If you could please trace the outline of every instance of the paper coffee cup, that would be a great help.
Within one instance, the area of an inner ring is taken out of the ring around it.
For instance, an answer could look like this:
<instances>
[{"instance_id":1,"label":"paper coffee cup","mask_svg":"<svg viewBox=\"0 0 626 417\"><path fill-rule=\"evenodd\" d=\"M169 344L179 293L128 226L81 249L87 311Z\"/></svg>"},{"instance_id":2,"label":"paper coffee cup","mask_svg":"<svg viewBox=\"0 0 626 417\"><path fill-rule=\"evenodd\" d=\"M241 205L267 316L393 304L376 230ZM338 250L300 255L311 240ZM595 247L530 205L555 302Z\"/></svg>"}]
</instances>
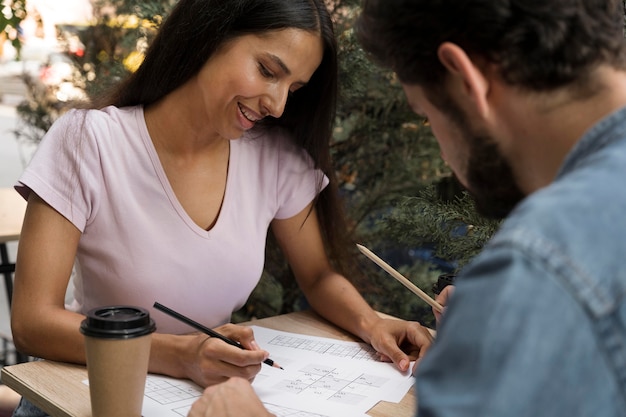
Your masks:
<instances>
[{"instance_id":1,"label":"paper coffee cup","mask_svg":"<svg viewBox=\"0 0 626 417\"><path fill-rule=\"evenodd\" d=\"M80 327L80 331L85 337L85 346L92 414L92 417L141 417L141 413L150 352L151 336L156 327L147 310L132 306L107 306L94 309L88 312Z\"/></svg>"}]
</instances>

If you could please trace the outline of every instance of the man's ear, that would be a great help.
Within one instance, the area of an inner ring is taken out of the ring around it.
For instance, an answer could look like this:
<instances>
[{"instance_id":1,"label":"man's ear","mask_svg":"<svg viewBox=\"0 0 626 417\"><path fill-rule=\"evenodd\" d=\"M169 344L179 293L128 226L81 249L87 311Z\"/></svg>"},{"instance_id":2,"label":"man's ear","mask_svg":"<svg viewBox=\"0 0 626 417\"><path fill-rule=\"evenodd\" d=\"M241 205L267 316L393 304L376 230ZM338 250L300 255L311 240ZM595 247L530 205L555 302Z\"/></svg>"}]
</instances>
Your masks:
<instances>
[{"instance_id":1,"label":"man's ear","mask_svg":"<svg viewBox=\"0 0 626 417\"><path fill-rule=\"evenodd\" d=\"M462 100L470 100L471 104L480 115L484 117L488 115L489 111L489 105L487 99L489 92L489 79L480 67L468 56L464 50L454 43L448 42L443 42L438 49L438 57L443 66L448 70L449 76L450 88L449 93Z\"/></svg>"}]
</instances>

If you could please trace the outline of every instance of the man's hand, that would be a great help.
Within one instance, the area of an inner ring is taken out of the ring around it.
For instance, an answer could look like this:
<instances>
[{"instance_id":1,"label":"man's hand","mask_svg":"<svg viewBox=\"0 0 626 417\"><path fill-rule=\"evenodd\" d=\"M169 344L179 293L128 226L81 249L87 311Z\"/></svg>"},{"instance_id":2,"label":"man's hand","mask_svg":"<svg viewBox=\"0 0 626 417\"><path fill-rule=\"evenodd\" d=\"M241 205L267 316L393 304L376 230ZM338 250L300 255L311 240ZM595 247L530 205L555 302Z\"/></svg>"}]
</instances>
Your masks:
<instances>
[{"instance_id":1,"label":"man's hand","mask_svg":"<svg viewBox=\"0 0 626 417\"><path fill-rule=\"evenodd\" d=\"M452 295L454 291L454 285L447 285L436 298L436 301L444 307L441 313L437 311L433 308L433 313L436 319L436 322L439 323L441 318L445 311L445 307L449 299Z\"/></svg>"},{"instance_id":2,"label":"man's hand","mask_svg":"<svg viewBox=\"0 0 626 417\"><path fill-rule=\"evenodd\" d=\"M233 377L222 383L207 388L199 399L194 402L187 417L276 417L267 411L247 380L239 377Z\"/></svg>"}]
</instances>

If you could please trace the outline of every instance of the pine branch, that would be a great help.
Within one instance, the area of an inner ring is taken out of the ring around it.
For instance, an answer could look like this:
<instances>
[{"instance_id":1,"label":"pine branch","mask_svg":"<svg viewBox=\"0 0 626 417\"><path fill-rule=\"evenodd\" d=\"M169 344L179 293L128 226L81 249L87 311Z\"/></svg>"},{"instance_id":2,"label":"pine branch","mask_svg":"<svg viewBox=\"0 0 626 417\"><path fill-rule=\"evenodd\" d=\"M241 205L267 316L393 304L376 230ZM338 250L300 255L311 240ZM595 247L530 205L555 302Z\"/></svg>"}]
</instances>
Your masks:
<instances>
[{"instance_id":1,"label":"pine branch","mask_svg":"<svg viewBox=\"0 0 626 417\"><path fill-rule=\"evenodd\" d=\"M397 204L387 217L381 220L381 227L385 227L389 233L399 242L413 247L426 246L433 246L436 256L449 262L462 266L478 253L499 227L500 222L483 217L477 213L474 202L468 194L464 192L448 201L442 199L437 190L436 184L426 188L416 197L407 197L398 199Z\"/></svg>"}]
</instances>

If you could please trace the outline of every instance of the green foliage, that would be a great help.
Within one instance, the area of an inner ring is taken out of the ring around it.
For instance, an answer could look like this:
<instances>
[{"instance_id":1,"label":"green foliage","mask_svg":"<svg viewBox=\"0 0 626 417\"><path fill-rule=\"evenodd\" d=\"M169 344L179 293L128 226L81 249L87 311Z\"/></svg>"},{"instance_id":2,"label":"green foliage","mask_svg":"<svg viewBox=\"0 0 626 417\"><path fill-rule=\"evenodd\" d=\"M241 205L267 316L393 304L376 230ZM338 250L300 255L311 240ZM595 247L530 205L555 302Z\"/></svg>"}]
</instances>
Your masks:
<instances>
[{"instance_id":1,"label":"green foliage","mask_svg":"<svg viewBox=\"0 0 626 417\"><path fill-rule=\"evenodd\" d=\"M10 39L13 47L16 49L19 59L21 48L21 40L18 34L18 29L22 21L26 16L26 0L8 0L2 2L3 9L0 13L0 40L2 43L6 39Z\"/></svg>"},{"instance_id":2,"label":"green foliage","mask_svg":"<svg viewBox=\"0 0 626 417\"><path fill-rule=\"evenodd\" d=\"M164 17L168 14L171 9L176 2L175 0L152 0L148 1L142 0L97 0L96 5L97 15L101 17L104 15L99 11L106 10L115 10L117 15L135 16L141 20L150 21L155 27L159 25Z\"/></svg>"},{"instance_id":3,"label":"green foliage","mask_svg":"<svg viewBox=\"0 0 626 417\"><path fill-rule=\"evenodd\" d=\"M425 325L435 328L435 322L431 307L406 288L399 282L368 259L363 259L363 270L367 275L368 285L361 285L360 291L374 309L408 320L417 320ZM433 298L436 296L433 291L433 285L442 271L433 268L429 262L423 261L414 261L409 264L397 265L390 265L410 281ZM385 258L384 252L377 252L380 257Z\"/></svg>"},{"instance_id":4,"label":"green foliage","mask_svg":"<svg viewBox=\"0 0 626 417\"><path fill-rule=\"evenodd\" d=\"M27 87L27 96L25 100L18 104L16 109L18 116L18 124L17 129L13 132L18 142L23 142L29 144L38 144L41 139L57 118L66 111L70 103L60 102L53 97L50 92L30 77L25 75L22 78Z\"/></svg>"},{"instance_id":5,"label":"green foliage","mask_svg":"<svg viewBox=\"0 0 626 417\"><path fill-rule=\"evenodd\" d=\"M485 243L495 232L499 226L500 222L485 218L477 213L472 199L466 192L462 192L448 201L440 196L436 184L423 189L416 197L405 197L398 199L393 211L380 221L379 227L384 228L400 242L410 247L420 247L434 245L434 255L448 262L456 264L460 268L480 252Z\"/></svg>"},{"instance_id":6,"label":"green foliage","mask_svg":"<svg viewBox=\"0 0 626 417\"><path fill-rule=\"evenodd\" d=\"M349 197L352 218L360 225L373 213L388 206L391 199L398 195L412 195L425 185L450 173L439 156L439 150L429 128L408 107L403 91L393 75L372 65L358 46L350 28L339 35L340 47L340 74L341 92L333 148L333 156L337 164L339 177Z\"/></svg>"},{"instance_id":7,"label":"green foliage","mask_svg":"<svg viewBox=\"0 0 626 417\"><path fill-rule=\"evenodd\" d=\"M86 47L86 52L83 58L77 60L78 67L85 82L85 89L88 95L92 97L97 96L128 75L140 62L146 49L155 35L158 27L175 2L170 0L153 0L149 1L127 0L98 0L95 7L97 20L95 24L78 31L77 33L81 41Z\"/></svg>"}]
</instances>

